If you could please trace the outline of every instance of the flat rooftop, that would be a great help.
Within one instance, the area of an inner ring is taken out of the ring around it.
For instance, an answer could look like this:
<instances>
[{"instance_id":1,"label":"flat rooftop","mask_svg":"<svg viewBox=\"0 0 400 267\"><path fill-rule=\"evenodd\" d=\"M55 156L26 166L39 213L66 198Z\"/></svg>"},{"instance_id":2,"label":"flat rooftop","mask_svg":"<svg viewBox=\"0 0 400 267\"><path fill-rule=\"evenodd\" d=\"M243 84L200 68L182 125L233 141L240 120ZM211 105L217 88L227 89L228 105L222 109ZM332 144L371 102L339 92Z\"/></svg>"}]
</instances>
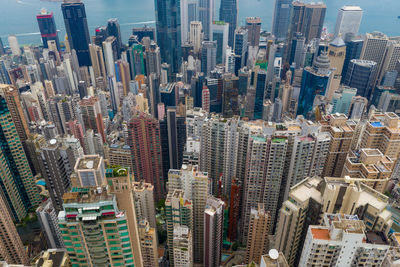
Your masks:
<instances>
[{"instance_id":1,"label":"flat rooftop","mask_svg":"<svg viewBox=\"0 0 400 267\"><path fill-rule=\"evenodd\" d=\"M320 228L311 228L311 232L313 236L314 239L323 240L330 240L330 233L328 229Z\"/></svg>"},{"instance_id":2,"label":"flat rooftop","mask_svg":"<svg viewBox=\"0 0 400 267\"><path fill-rule=\"evenodd\" d=\"M48 250L43 252L43 253L40 258L36 263L37 266L43 266L45 265L47 261L51 261L52 265L46 265L49 266L53 266L55 267L60 266L64 263L62 262L65 261L66 251L62 249L50 249Z\"/></svg>"},{"instance_id":3,"label":"flat rooftop","mask_svg":"<svg viewBox=\"0 0 400 267\"><path fill-rule=\"evenodd\" d=\"M383 232L375 231L367 231L365 232L366 236L366 242L370 244L385 245L389 245L389 241L388 240Z\"/></svg>"},{"instance_id":4,"label":"flat rooftop","mask_svg":"<svg viewBox=\"0 0 400 267\"><path fill-rule=\"evenodd\" d=\"M102 158L98 155L91 155L87 156L82 157L84 158L79 158L76 165L76 170L89 170L98 169Z\"/></svg>"},{"instance_id":5,"label":"flat rooftop","mask_svg":"<svg viewBox=\"0 0 400 267\"><path fill-rule=\"evenodd\" d=\"M96 203L102 201L109 201L113 200L113 195L108 194L107 189L106 187L94 187L90 188L72 188L71 191L64 194L63 197L64 204L70 204L75 203L79 204L90 203Z\"/></svg>"}]
</instances>

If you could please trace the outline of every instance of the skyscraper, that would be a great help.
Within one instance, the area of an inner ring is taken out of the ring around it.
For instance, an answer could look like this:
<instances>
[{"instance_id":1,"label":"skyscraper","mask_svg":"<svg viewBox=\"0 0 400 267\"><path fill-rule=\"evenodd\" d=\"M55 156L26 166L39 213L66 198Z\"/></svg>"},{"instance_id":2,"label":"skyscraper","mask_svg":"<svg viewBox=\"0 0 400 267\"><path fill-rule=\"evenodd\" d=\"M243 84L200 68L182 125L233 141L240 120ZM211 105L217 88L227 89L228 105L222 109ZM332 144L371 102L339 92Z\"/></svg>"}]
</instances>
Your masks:
<instances>
[{"instance_id":1,"label":"skyscraper","mask_svg":"<svg viewBox=\"0 0 400 267\"><path fill-rule=\"evenodd\" d=\"M214 0L199 0L197 8L198 12L198 20L202 22L204 37L205 40L212 40L212 26L214 19L214 13L215 5Z\"/></svg>"},{"instance_id":2,"label":"skyscraper","mask_svg":"<svg viewBox=\"0 0 400 267\"><path fill-rule=\"evenodd\" d=\"M358 59L352 59L349 63L346 75L343 84L353 88L357 88L357 95L365 97L368 99L371 95L374 85L376 74L378 71L377 67L377 63L373 61Z\"/></svg>"},{"instance_id":3,"label":"skyscraper","mask_svg":"<svg viewBox=\"0 0 400 267\"><path fill-rule=\"evenodd\" d=\"M96 133L100 134L102 137L104 143L106 139L105 136L105 128L102 115L101 112L100 103L98 99L98 97L93 96L89 98L84 98L80 101L79 105L81 109L83 123L86 130L91 129Z\"/></svg>"},{"instance_id":4,"label":"skyscraper","mask_svg":"<svg viewBox=\"0 0 400 267\"><path fill-rule=\"evenodd\" d=\"M154 197L156 201L164 197L165 191L161 150L160 129L159 121L147 114L137 111L136 111L128 125L128 144L131 148L133 161L133 172L137 180L143 180L154 185Z\"/></svg>"},{"instance_id":5,"label":"skyscraper","mask_svg":"<svg viewBox=\"0 0 400 267\"><path fill-rule=\"evenodd\" d=\"M294 2L291 0L276 0L275 3L274 15L272 25L272 34L276 37L278 41L281 41L287 38L288 30L289 30L290 18L292 2Z\"/></svg>"},{"instance_id":6,"label":"skyscraper","mask_svg":"<svg viewBox=\"0 0 400 267\"><path fill-rule=\"evenodd\" d=\"M58 34L52 11L50 14L46 9L42 9L40 14L36 17L38 22L41 35L44 48L48 48L48 41L53 40L55 41L57 46L57 50L60 51L60 46L59 41Z\"/></svg>"},{"instance_id":7,"label":"skyscraper","mask_svg":"<svg viewBox=\"0 0 400 267\"><path fill-rule=\"evenodd\" d=\"M116 38L116 42L117 52L116 54L117 56L115 60L119 59L121 58L122 38L120 30L120 26L118 20L115 18L113 18L108 20L107 27L108 36L113 36Z\"/></svg>"},{"instance_id":8,"label":"skyscraper","mask_svg":"<svg viewBox=\"0 0 400 267\"><path fill-rule=\"evenodd\" d=\"M346 76L348 67L351 60L354 59L359 59L360 57L364 42L362 39L354 39L356 40L347 41L346 44L346 53L345 60L343 64L343 68L341 76L341 83L343 83Z\"/></svg>"},{"instance_id":9,"label":"skyscraper","mask_svg":"<svg viewBox=\"0 0 400 267\"><path fill-rule=\"evenodd\" d=\"M236 56L235 63L235 74L238 75L238 73L239 69L243 68L247 63L248 43L248 30L245 28L239 28L235 30L234 41L234 52Z\"/></svg>"},{"instance_id":10,"label":"skyscraper","mask_svg":"<svg viewBox=\"0 0 400 267\"><path fill-rule=\"evenodd\" d=\"M181 28L181 32L182 44L189 41L189 37L190 23L193 21L197 21L198 19L198 1L196 0L181 0L180 2L180 6Z\"/></svg>"},{"instance_id":11,"label":"skyscraper","mask_svg":"<svg viewBox=\"0 0 400 267\"><path fill-rule=\"evenodd\" d=\"M17 264L27 265L29 263L29 259L23 244L18 233L13 221L13 219L9 212L9 209L3 198L4 197L0 197L0 210L1 214L0 219L0 258L8 263Z\"/></svg>"},{"instance_id":12,"label":"skyscraper","mask_svg":"<svg viewBox=\"0 0 400 267\"><path fill-rule=\"evenodd\" d=\"M3 42L1 38L0 39L0 56L4 54L5 52Z\"/></svg>"},{"instance_id":13,"label":"skyscraper","mask_svg":"<svg viewBox=\"0 0 400 267\"><path fill-rule=\"evenodd\" d=\"M171 67L173 72L176 73L178 72L181 64L181 27L180 0L155 0L155 14L156 20L157 38L157 42L160 47L161 55L164 62L168 63Z\"/></svg>"},{"instance_id":14,"label":"skyscraper","mask_svg":"<svg viewBox=\"0 0 400 267\"><path fill-rule=\"evenodd\" d=\"M256 91L254 107L254 113L253 118L256 119L261 119L262 117L265 92L267 84L267 73L265 70L261 69L257 69L254 74L255 78L255 83Z\"/></svg>"},{"instance_id":15,"label":"skyscraper","mask_svg":"<svg viewBox=\"0 0 400 267\"><path fill-rule=\"evenodd\" d=\"M76 51L79 63L79 66L91 66L91 61L89 51L90 38L87 21L85 7L81 0L64 0L61 6L63 14L69 45L71 50L73 49Z\"/></svg>"},{"instance_id":16,"label":"skyscraper","mask_svg":"<svg viewBox=\"0 0 400 267\"><path fill-rule=\"evenodd\" d=\"M50 199L48 199L39 206L36 210L36 214L42 230L46 239L47 244L49 248L63 248L64 245L60 230L58 225L57 212L54 208Z\"/></svg>"},{"instance_id":17,"label":"skyscraper","mask_svg":"<svg viewBox=\"0 0 400 267\"><path fill-rule=\"evenodd\" d=\"M360 25L362 20L363 10L358 6L344 6L339 9L335 28L334 37L340 37L346 41L350 41L352 37L357 36Z\"/></svg>"},{"instance_id":18,"label":"skyscraper","mask_svg":"<svg viewBox=\"0 0 400 267\"><path fill-rule=\"evenodd\" d=\"M8 210L15 220L18 221L22 220L27 214L29 209L39 204L40 199L35 185L33 176L19 137L14 123L5 99L0 96L0 162L2 167L0 169L0 180L2 185L2 196Z\"/></svg>"},{"instance_id":19,"label":"skyscraper","mask_svg":"<svg viewBox=\"0 0 400 267\"><path fill-rule=\"evenodd\" d=\"M219 21L225 21L223 22L229 23L229 33L228 44L231 48L234 45L235 31L237 27L238 17L238 5L237 0L221 0L220 5Z\"/></svg>"},{"instance_id":20,"label":"skyscraper","mask_svg":"<svg viewBox=\"0 0 400 267\"><path fill-rule=\"evenodd\" d=\"M228 44L229 30L229 24L222 21L214 21L212 25L212 40L217 42L217 48L216 63L219 64L223 64L225 63L226 55L226 49Z\"/></svg>"},{"instance_id":21,"label":"skyscraper","mask_svg":"<svg viewBox=\"0 0 400 267\"><path fill-rule=\"evenodd\" d=\"M214 69L217 63L216 64L217 50L217 41L203 41L202 44L201 66L201 69L205 76L208 77L213 69Z\"/></svg>"},{"instance_id":22,"label":"skyscraper","mask_svg":"<svg viewBox=\"0 0 400 267\"><path fill-rule=\"evenodd\" d=\"M246 20L246 28L248 31L248 41L250 46L259 46L260 37L261 25L261 18L257 17L247 17Z\"/></svg>"},{"instance_id":23,"label":"skyscraper","mask_svg":"<svg viewBox=\"0 0 400 267\"><path fill-rule=\"evenodd\" d=\"M204 216L204 250L203 263L205 267L220 266L221 260L221 255L223 235L224 225L224 211L225 203L221 200L217 198L210 196L207 199L207 203L205 207Z\"/></svg>"}]
</instances>

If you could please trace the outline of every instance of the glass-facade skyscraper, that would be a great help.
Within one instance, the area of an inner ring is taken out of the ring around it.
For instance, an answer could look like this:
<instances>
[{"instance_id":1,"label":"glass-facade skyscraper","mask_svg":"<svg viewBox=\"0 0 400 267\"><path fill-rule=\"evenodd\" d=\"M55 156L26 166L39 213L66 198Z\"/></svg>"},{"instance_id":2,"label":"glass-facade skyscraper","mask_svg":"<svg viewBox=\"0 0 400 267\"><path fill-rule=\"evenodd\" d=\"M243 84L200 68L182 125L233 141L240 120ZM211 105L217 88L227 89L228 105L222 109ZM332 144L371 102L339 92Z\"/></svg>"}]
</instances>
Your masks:
<instances>
[{"instance_id":1,"label":"glass-facade skyscraper","mask_svg":"<svg viewBox=\"0 0 400 267\"><path fill-rule=\"evenodd\" d=\"M61 6L63 15L70 48L76 50L77 55L80 66L91 66L91 62L89 50L90 37L88 27L85 8L84 4L79 0L64 0Z\"/></svg>"},{"instance_id":2,"label":"glass-facade skyscraper","mask_svg":"<svg viewBox=\"0 0 400 267\"><path fill-rule=\"evenodd\" d=\"M155 0L155 11L157 34L157 41L160 48L162 60L170 65L174 73L178 73L181 63L182 59L181 52L181 30L180 7L180 0Z\"/></svg>"},{"instance_id":3,"label":"glass-facade skyscraper","mask_svg":"<svg viewBox=\"0 0 400 267\"><path fill-rule=\"evenodd\" d=\"M59 40L56 26L52 11L50 14L46 9L42 9L40 14L37 15L37 19L41 35L44 48L48 48L48 41L53 40L56 42L57 48L59 51L60 47Z\"/></svg>"},{"instance_id":4,"label":"glass-facade skyscraper","mask_svg":"<svg viewBox=\"0 0 400 267\"><path fill-rule=\"evenodd\" d=\"M278 40L282 40L286 39L289 27L290 19L291 12L292 0L276 0L275 3L275 7L273 20L272 25L272 33L277 39Z\"/></svg>"},{"instance_id":5,"label":"glass-facade skyscraper","mask_svg":"<svg viewBox=\"0 0 400 267\"><path fill-rule=\"evenodd\" d=\"M236 30L238 17L238 5L237 0L221 0L220 7L220 13L219 17L220 21L224 21L228 23L229 23L229 32L228 45L233 48L235 31Z\"/></svg>"}]
</instances>

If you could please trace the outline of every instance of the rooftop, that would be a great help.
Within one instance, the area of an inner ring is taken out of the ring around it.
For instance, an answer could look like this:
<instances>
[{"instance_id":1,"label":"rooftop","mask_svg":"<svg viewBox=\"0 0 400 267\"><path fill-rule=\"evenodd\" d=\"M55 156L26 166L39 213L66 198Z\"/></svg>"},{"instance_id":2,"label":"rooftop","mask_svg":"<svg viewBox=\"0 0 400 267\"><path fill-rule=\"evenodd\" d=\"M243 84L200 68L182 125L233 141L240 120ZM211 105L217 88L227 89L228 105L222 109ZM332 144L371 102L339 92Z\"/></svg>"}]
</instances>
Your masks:
<instances>
[{"instance_id":1,"label":"rooftop","mask_svg":"<svg viewBox=\"0 0 400 267\"><path fill-rule=\"evenodd\" d=\"M42 252L42 254L38 261L36 262L36 266L52 266L54 267L61 266L66 263L65 262L67 258L67 255L66 250L62 249L49 249L46 251ZM50 260L52 265L48 265Z\"/></svg>"},{"instance_id":2,"label":"rooftop","mask_svg":"<svg viewBox=\"0 0 400 267\"><path fill-rule=\"evenodd\" d=\"M75 169L76 170L89 170L98 169L100 164L102 160L102 157L98 155L86 155L82 158L79 158L76 164Z\"/></svg>"},{"instance_id":3,"label":"rooftop","mask_svg":"<svg viewBox=\"0 0 400 267\"><path fill-rule=\"evenodd\" d=\"M108 193L108 189L105 185L104 187L80 188L72 188L71 191L64 194L63 197L64 204L79 203L79 204L88 203L96 203L102 201L109 201L113 200L114 196L109 194Z\"/></svg>"},{"instance_id":4,"label":"rooftop","mask_svg":"<svg viewBox=\"0 0 400 267\"><path fill-rule=\"evenodd\" d=\"M330 233L328 229L324 228L311 228L311 232L312 234L314 239L323 240L330 240Z\"/></svg>"}]
</instances>

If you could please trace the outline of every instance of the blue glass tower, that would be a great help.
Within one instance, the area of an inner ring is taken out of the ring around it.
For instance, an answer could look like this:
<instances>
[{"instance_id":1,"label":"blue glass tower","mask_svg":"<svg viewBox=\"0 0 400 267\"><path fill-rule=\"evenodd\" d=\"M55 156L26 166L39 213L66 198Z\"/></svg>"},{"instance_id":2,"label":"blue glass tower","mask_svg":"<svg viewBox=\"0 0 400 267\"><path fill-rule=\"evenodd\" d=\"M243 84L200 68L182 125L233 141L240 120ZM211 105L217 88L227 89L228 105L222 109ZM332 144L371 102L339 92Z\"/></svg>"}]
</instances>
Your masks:
<instances>
[{"instance_id":1,"label":"blue glass tower","mask_svg":"<svg viewBox=\"0 0 400 267\"><path fill-rule=\"evenodd\" d=\"M65 25L69 43L71 49L75 49L76 51L80 67L81 66L91 66L91 62L89 50L90 37L88 27L86 15L85 8L84 4L79 0L64 0L61 6L63 14L64 20Z\"/></svg>"},{"instance_id":2,"label":"blue glass tower","mask_svg":"<svg viewBox=\"0 0 400 267\"><path fill-rule=\"evenodd\" d=\"M221 0L220 5L220 11L219 20L224 22L229 23L229 32L228 45L233 48L235 31L237 27L238 13L238 5L237 0Z\"/></svg>"},{"instance_id":3,"label":"blue glass tower","mask_svg":"<svg viewBox=\"0 0 400 267\"><path fill-rule=\"evenodd\" d=\"M288 33L291 13L292 0L276 0L275 3L275 7L273 20L272 25L272 33L277 39L278 40L282 40L286 39Z\"/></svg>"},{"instance_id":4,"label":"blue glass tower","mask_svg":"<svg viewBox=\"0 0 400 267\"><path fill-rule=\"evenodd\" d=\"M360 39L356 39L358 40L352 40L348 42L346 42L346 54L344 64L343 63L342 76L341 83L343 83L346 76L349 64L352 59L359 59L360 57L364 42L364 40Z\"/></svg>"},{"instance_id":5,"label":"blue glass tower","mask_svg":"<svg viewBox=\"0 0 400 267\"><path fill-rule=\"evenodd\" d=\"M254 113L254 119L260 119L262 118L264 97L266 87L267 73L264 69L260 69L257 74L256 94L255 98Z\"/></svg>"},{"instance_id":6,"label":"blue glass tower","mask_svg":"<svg viewBox=\"0 0 400 267\"><path fill-rule=\"evenodd\" d=\"M310 117L313 107L314 100L316 95L326 95L328 88L330 80L331 75L331 71L329 70L330 62L326 52L322 51L321 55L317 57L314 63L312 68L308 67L304 69L298 103L297 115L302 115L306 118Z\"/></svg>"},{"instance_id":7,"label":"blue glass tower","mask_svg":"<svg viewBox=\"0 0 400 267\"><path fill-rule=\"evenodd\" d=\"M162 60L170 65L174 73L178 73L180 67L182 58L181 51L181 30L180 7L180 0L155 0L155 15L156 19L157 39L158 44L160 48Z\"/></svg>"}]
</instances>

